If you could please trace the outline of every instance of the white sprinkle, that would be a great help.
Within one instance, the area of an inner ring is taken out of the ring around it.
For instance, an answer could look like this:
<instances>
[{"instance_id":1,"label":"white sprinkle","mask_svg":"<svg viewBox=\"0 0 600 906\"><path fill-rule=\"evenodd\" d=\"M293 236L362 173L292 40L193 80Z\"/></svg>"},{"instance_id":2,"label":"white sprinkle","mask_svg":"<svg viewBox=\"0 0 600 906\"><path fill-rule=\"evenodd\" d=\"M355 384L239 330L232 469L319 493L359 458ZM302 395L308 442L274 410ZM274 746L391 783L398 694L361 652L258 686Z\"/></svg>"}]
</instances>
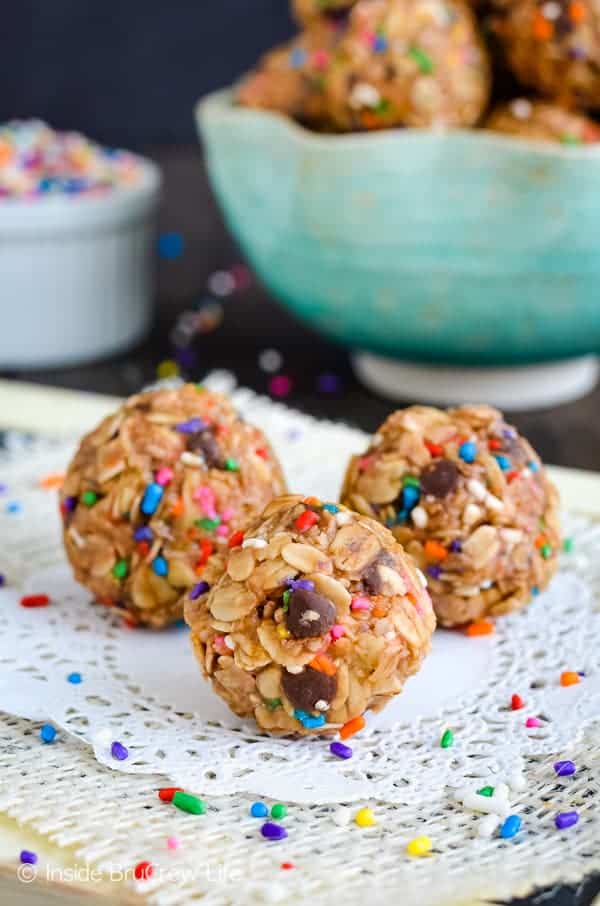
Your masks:
<instances>
[{"instance_id":1,"label":"white sprinkle","mask_svg":"<svg viewBox=\"0 0 600 906\"><path fill-rule=\"evenodd\" d=\"M426 577L422 571L418 568L416 570L420 582L423 588L427 588L428 584L428 581Z\"/></svg>"},{"instance_id":2,"label":"white sprinkle","mask_svg":"<svg viewBox=\"0 0 600 906\"><path fill-rule=\"evenodd\" d=\"M474 597L480 593L480 586L460 586L455 589L455 593L461 597Z\"/></svg>"},{"instance_id":3,"label":"white sprinkle","mask_svg":"<svg viewBox=\"0 0 600 906\"><path fill-rule=\"evenodd\" d=\"M499 511L504 508L504 504L499 498L492 494L488 493L485 498L485 502L488 508L495 511Z\"/></svg>"},{"instance_id":4,"label":"white sprinkle","mask_svg":"<svg viewBox=\"0 0 600 906\"><path fill-rule=\"evenodd\" d=\"M332 814L332 818L335 824L342 827L347 826L350 822L352 817L352 813L350 808L344 807L340 807Z\"/></svg>"},{"instance_id":5,"label":"white sprinkle","mask_svg":"<svg viewBox=\"0 0 600 906\"><path fill-rule=\"evenodd\" d=\"M389 631L384 634L384 639L388 640L389 641L394 640L396 637L396 632L394 631Z\"/></svg>"},{"instance_id":6,"label":"white sprinkle","mask_svg":"<svg viewBox=\"0 0 600 906\"><path fill-rule=\"evenodd\" d=\"M480 507L473 503L468 503L463 512L463 522L467 525L471 525L478 521L482 517L483 513Z\"/></svg>"},{"instance_id":7,"label":"white sprinkle","mask_svg":"<svg viewBox=\"0 0 600 906\"><path fill-rule=\"evenodd\" d=\"M479 837L487 838L492 836L500 824L500 820L496 814L489 814L479 820L478 833Z\"/></svg>"},{"instance_id":8,"label":"white sprinkle","mask_svg":"<svg viewBox=\"0 0 600 906\"><path fill-rule=\"evenodd\" d=\"M86 542L85 541L75 527L76 526L71 526L68 531L71 538L78 548L82 548L86 546Z\"/></svg>"},{"instance_id":9,"label":"white sprinkle","mask_svg":"<svg viewBox=\"0 0 600 906\"><path fill-rule=\"evenodd\" d=\"M500 798L483 796L471 791L459 791L456 796L462 803L465 808L475 811L487 814L494 814L501 818L507 817L510 813L510 805L507 800Z\"/></svg>"},{"instance_id":10,"label":"white sprinkle","mask_svg":"<svg viewBox=\"0 0 600 906\"><path fill-rule=\"evenodd\" d=\"M526 466L521 472L520 474L522 478L528 478L532 477L532 473L530 469Z\"/></svg>"},{"instance_id":11,"label":"white sprinkle","mask_svg":"<svg viewBox=\"0 0 600 906\"><path fill-rule=\"evenodd\" d=\"M499 799L508 801L509 788L506 783L498 783L494 788L493 798Z\"/></svg>"},{"instance_id":12,"label":"white sprinkle","mask_svg":"<svg viewBox=\"0 0 600 906\"><path fill-rule=\"evenodd\" d=\"M268 546L268 542L266 540L258 538L249 538L244 540L242 544L242 548L262 549Z\"/></svg>"},{"instance_id":13,"label":"white sprinkle","mask_svg":"<svg viewBox=\"0 0 600 906\"><path fill-rule=\"evenodd\" d=\"M328 710L330 706L328 702L324 700L318 700L315 704L314 706L315 710L322 711L326 711Z\"/></svg>"},{"instance_id":14,"label":"white sprinkle","mask_svg":"<svg viewBox=\"0 0 600 906\"><path fill-rule=\"evenodd\" d=\"M426 510L422 506L417 506L412 510L411 517L413 522L416 527L422 529L426 527L428 523L428 515Z\"/></svg>"},{"instance_id":15,"label":"white sprinkle","mask_svg":"<svg viewBox=\"0 0 600 906\"><path fill-rule=\"evenodd\" d=\"M211 275L208 281L208 287L209 291L220 297L224 297L230 295L235 289L235 279L231 273L224 271L217 271Z\"/></svg>"},{"instance_id":16,"label":"white sprinkle","mask_svg":"<svg viewBox=\"0 0 600 906\"><path fill-rule=\"evenodd\" d=\"M293 674L298 674L302 673L304 668L301 666L290 666L286 668L287 672Z\"/></svg>"},{"instance_id":17,"label":"white sprinkle","mask_svg":"<svg viewBox=\"0 0 600 906\"><path fill-rule=\"evenodd\" d=\"M180 457L180 461L186 465L197 467L204 467L204 462L203 458L199 456L188 451L184 451Z\"/></svg>"},{"instance_id":18,"label":"white sprinkle","mask_svg":"<svg viewBox=\"0 0 600 906\"><path fill-rule=\"evenodd\" d=\"M372 447L376 447L380 445L383 441L383 435L379 433L375 433L377 434L374 434L371 440L371 445Z\"/></svg>"},{"instance_id":19,"label":"white sprinkle","mask_svg":"<svg viewBox=\"0 0 600 906\"><path fill-rule=\"evenodd\" d=\"M550 2L546 2L542 7L542 11L544 18L550 21L556 21L560 17L562 10L560 4L554 0L550 0Z\"/></svg>"},{"instance_id":20,"label":"white sprinkle","mask_svg":"<svg viewBox=\"0 0 600 906\"><path fill-rule=\"evenodd\" d=\"M346 525L352 521L352 515L348 512L339 511L335 516L336 524L340 526Z\"/></svg>"},{"instance_id":21,"label":"white sprinkle","mask_svg":"<svg viewBox=\"0 0 600 906\"><path fill-rule=\"evenodd\" d=\"M235 642L230 635L224 637L224 643L230 650L234 650L236 646Z\"/></svg>"},{"instance_id":22,"label":"white sprinkle","mask_svg":"<svg viewBox=\"0 0 600 906\"><path fill-rule=\"evenodd\" d=\"M516 771L507 776L507 782L509 786L513 791L518 792L525 790L527 786L527 782L525 778L521 772Z\"/></svg>"},{"instance_id":23,"label":"white sprinkle","mask_svg":"<svg viewBox=\"0 0 600 906\"><path fill-rule=\"evenodd\" d=\"M359 82L354 87L350 96L350 105L355 109L359 109L365 107L370 108L374 108L381 102L381 96L378 90L373 86L365 82Z\"/></svg>"},{"instance_id":24,"label":"white sprinkle","mask_svg":"<svg viewBox=\"0 0 600 906\"><path fill-rule=\"evenodd\" d=\"M493 581L489 579L483 581L480 586L481 590L487 590L492 587L493 583Z\"/></svg>"},{"instance_id":25,"label":"white sprinkle","mask_svg":"<svg viewBox=\"0 0 600 906\"><path fill-rule=\"evenodd\" d=\"M469 491L476 500L483 501L486 497L488 493L485 487L482 483L475 479L472 479L468 482L467 487Z\"/></svg>"},{"instance_id":26,"label":"white sprinkle","mask_svg":"<svg viewBox=\"0 0 600 906\"><path fill-rule=\"evenodd\" d=\"M255 902L263 902L269 904L276 904L281 902L288 897L288 892L286 887L278 882L270 882L258 885L252 885L249 889L251 900Z\"/></svg>"},{"instance_id":27,"label":"white sprinkle","mask_svg":"<svg viewBox=\"0 0 600 906\"><path fill-rule=\"evenodd\" d=\"M532 113L532 103L526 99L522 98L516 100L511 103L511 110L516 119L523 120L528 120Z\"/></svg>"},{"instance_id":28,"label":"white sprinkle","mask_svg":"<svg viewBox=\"0 0 600 906\"><path fill-rule=\"evenodd\" d=\"M280 370L283 363L283 357L279 351L270 348L264 350L259 354L258 361L259 367L264 371L268 373L274 373Z\"/></svg>"},{"instance_id":29,"label":"white sprinkle","mask_svg":"<svg viewBox=\"0 0 600 906\"><path fill-rule=\"evenodd\" d=\"M508 528L501 528L500 531L500 535L503 540L508 544L516 544L521 541L523 537L523 533L521 530Z\"/></svg>"}]
</instances>

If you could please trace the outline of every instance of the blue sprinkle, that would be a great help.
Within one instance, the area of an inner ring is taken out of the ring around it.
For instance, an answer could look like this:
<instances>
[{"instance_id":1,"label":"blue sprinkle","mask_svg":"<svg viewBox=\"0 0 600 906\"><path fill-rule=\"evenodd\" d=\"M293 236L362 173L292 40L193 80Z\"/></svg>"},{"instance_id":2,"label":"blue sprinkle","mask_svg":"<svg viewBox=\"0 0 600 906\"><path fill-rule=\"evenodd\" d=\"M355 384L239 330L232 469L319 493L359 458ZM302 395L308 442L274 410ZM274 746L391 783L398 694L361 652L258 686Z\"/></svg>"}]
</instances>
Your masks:
<instances>
[{"instance_id":1,"label":"blue sprinkle","mask_svg":"<svg viewBox=\"0 0 600 906\"><path fill-rule=\"evenodd\" d=\"M509 459L505 456L501 454L497 454L494 458L495 458L502 471L509 471L511 468L511 464Z\"/></svg>"},{"instance_id":2,"label":"blue sprinkle","mask_svg":"<svg viewBox=\"0 0 600 906\"><path fill-rule=\"evenodd\" d=\"M291 67L295 69L301 68L305 64L307 59L307 55L305 51L301 48L296 48L289 54L290 63Z\"/></svg>"},{"instance_id":3,"label":"blue sprinkle","mask_svg":"<svg viewBox=\"0 0 600 906\"><path fill-rule=\"evenodd\" d=\"M111 753L112 757L116 760L123 761L127 759L129 754L128 749L122 744L118 741L114 741L111 746Z\"/></svg>"},{"instance_id":4,"label":"blue sprinkle","mask_svg":"<svg viewBox=\"0 0 600 906\"><path fill-rule=\"evenodd\" d=\"M184 251L184 242L182 234L174 232L161 234L158 241L158 253L161 258L168 260L175 260L181 257Z\"/></svg>"},{"instance_id":5,"label":"blue sprinkle","mask_svg":"<svg viewBox=\"0 0 600 906\"><path fill-rule=\"evenodd\" d=\"M531 592L533 596L537 596L540 594L540 590L538 586L534 586L531 590Z\"/></svg>"},{"instance_id":6,"label":"blue sprinkle","mask_svg":"<svg viewBox=\"0 0 600 906\"><path fill-rule=\"evenodd\" d=\"M382 53L387 49L388 45L387 39L382 35L377 35L373 44L373 48L376 53Z\"/></svg>"},{"instance_id":7,"label":"blue sprinkle","mask_svg":"<svg viewBox=\"0 0 600 906\"><path fill-rule=\"evenodd\" d=\"M527 466L532 473L537 473L539 470L539 465L534 461L528 461Z\"/></svg>"},{"instance_id":8,"label":"blue sprinkle","mask_svg":"<svg viewBox=\"0 0 600 906\"><path fill-rule=\"evenodd\" d=\"M78 672L71 672L67 677L67 681L72 684L76 685L82 683L82 675Z\"/></svg>"},{"instance_id":9,"label":"blue sprinkle","mask_svg":"<svg viewBox=\"0 0 600 906\"><path fill-rule=\"evenodd\" d=\"M5 583L6 580L4 575L0 573L0 587L2 587Z\"/></svg>"},{"instance_id":10,"label":"blue sprinkle","mask_svg":"<svg viewBox=\"0 0 600 906\"><path fill-rule=\"evenodd\" d=\"M142 500L141 506L141 510L144 515L153 515L161 502L164 492L163 487L157 483L153 482L146 487Z\"/></svg>"},{"instance_id":11,"label":"blue sprinkle","mask_svg":"<svg viewBox=\"0 0 600 906\"><path fill-rule=\"evenodd\" d=\"M153 533L149 526L144 525L136 529L134 533L134 538L136 542L152 542L154 537Z\"/></svg>"},{"instance_id":12,"label":"blue sprinkle","mask_svg":"<svg viewBox=\"0 0 600 906\"><path fill-rule=\"evenodd\" d=\"M505 839L509 839L515 836L521 828L521 818L517 815L510 815L503 823L500 829L500 836Z\"/></svg>"},{"instance_id":13,"label":"blue sprinkle","mask_svg":"<svg viewBox=\"0 0 600 906\"><path fill-rule=\"evenodd\" d=\"M307 729L319 728L325 724L326 720L324 715L314 716L310 715L303 711L295 709L294 713L294 717Z\"/></svg>"},{"instance_id":14,"label":"blue sprinkle","mask_svg":"<svg viewBox=\"0 0 600 906\"><path fill-rule=\"evenodd\" d=\"M40 739L45 743L52 743L56 736L56 729L52 725L48 724L44 724L40 730Z\"/></svg>"},{"instance_id":15,"label":"blue sprinkle","mask_svg":"<svg viewBox=\"0 0 600 906\"><path fill-rule=\"evenodd\" d=\"M329 503L325 503L324 505L323 503L322 509L332 514L335 514L339 512L339 507L333 504Z\"/></svg>"},{"instance_id":16,"label":"blue sprinkle","mask_svg":"<svg viewBox=\"0 0 600 906\"><path fill-rule=\"evenodd\" d=\"M269 812L268 808L264 803L260 802L254 802L250 808L250 815L255 818L263 818L268 816Z\"/></svg>"},{"instance_id":17,"label":"blue sprinkle","mask_svg":"<svg viewBox=\"0 0 600 906\"><path fill-rule=\"evenodd\" d=\"M393 517L388 517L385 522L386 526L386 527L391 528L396 524L396 519Z\"/></svg>"},{"instance_id":18,"label":"blue sprinkle","mask_svg":"<svg viewBox=\"0 0 600 906\"><path fill-rule=\"evenodd\" d=\"M6 504L6 512L9 514L16 514L21 512L22 506L20 502L16 501L11 501Z\"/></svg>"},{"instance_id":19,"label":"blue sprinkle","mask_svg":"<svg viewBox=\"0 0 600 906\"><path fill-rule=\"evenodd\" d=\"M164 577L168 575L169 568L167 562L165 558L159 555L153 560L152 564L152 568L154 572L157 576Z\"/></svg>"},{"instance_id":20,"label":"blue sprinkle","mask_svg":"<svg viewBox=\"0 0 600 906\"><path fill-rule=\"evenodd\" d=\"M462 444L459 448L459 455L463 461L469 464L473 463L477 456L477 445L473 442L469 441Z\"/></svg>"},{"instance_id":21,"label":"blue sprinkle","mask_svg":"<svg viewBox=\"0 0 600 906\"><path fill-rule=\"evenodd\" d=\"M406 522L408 517L408 513L406 510L402 510L397 514L396 519L396 523L399 524Z\"/></svg>"},{"instance_id":22,"label":"blue sprinkle","mask_svg":"<svg viewBox=\"0 0 600 906\"><path fill-rule=\"evenodd\" d=\"M419 501L420 497L420 490L412 485L406 485L403 490L402 501L404 510L409 511L415 507Z\"/></svg>"}]
</instances>

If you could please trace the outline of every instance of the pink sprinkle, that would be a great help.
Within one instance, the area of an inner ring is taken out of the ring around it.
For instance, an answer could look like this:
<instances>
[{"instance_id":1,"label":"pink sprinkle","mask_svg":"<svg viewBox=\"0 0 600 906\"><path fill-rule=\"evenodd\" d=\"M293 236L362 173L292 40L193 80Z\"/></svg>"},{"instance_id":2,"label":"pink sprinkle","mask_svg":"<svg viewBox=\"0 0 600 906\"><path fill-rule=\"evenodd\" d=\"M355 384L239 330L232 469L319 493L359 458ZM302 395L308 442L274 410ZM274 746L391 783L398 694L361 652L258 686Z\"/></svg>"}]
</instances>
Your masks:
<instances>
[{"instance_id":1,"label":"pink sprinkle","mask_svg":"<svg viewBox=\"0 0 600 906\"><path fill-rule=\"evenodd\" d=\"M214 637L213 646L216 651L221 653L225 653L229 651L225 643L225 637L221 635Z\"/></svg>"},{"instance_id":2,"label":"pink sprinkle","mask_svg":"<svg viewBox=\"0 0 600 906\"><path fill-rule=\"evenodd\" d=\"M525 726L529 728L538 728L543 726L542 722L539 718L535 717L528 717L525 722Z\"/></svg>"},{"instance_id":3,"label":"pink sprinkle","mask_svg":"<svg viewBox=\"0 0 600 906\"><path fill-rule=\"evenodd\" d=\"M285 375L277 375L271 379L269 383L269 391L272 396L283 398L287 396L291 391L293 385L291 379Z\"/></svg>"},{"instance_id":4,"label":"pink sprinkle","mask_svg":"<svg viewBox=\"0 0 600 906\"><path fill-rule=\"evenodd\" d=\"M168 485L172 481L174 474L172 469L168 467L161 467L156 473L156 481L159 485L164 486Z\"/></svg>"},{"instance_id":5,"label":"pink sprinkle","mask_svg":"<svg viewBox=\"0 0 600 906\"><path fill-rule=\"evenodd\" d=\"M336 624L332 626L330 632L331 636L334 641L340 638L345 635L346 631L345 627L340 624Z\"/></svg>"},{"instance_id":6,"label":"pink sprinkle","mask_svg":"<svg viewBox=\"0 0 600 906\"><path fill-rule=\"evenodd\" d=\"M322 49L318 49L314 51L312 57L313 65L318 69L325 69L329 65L330 59L330 55L327 50Z\"/></svg>"},{"instance_id":7,"label":"pink sprinkle","mask_svg":"<svg viewBox=\"0 0 600 906\"><path fill-rule=\"evenodd\" d=\"M208 485L198 487L194 492L193 497L194 501L196 501L205 514L210 519L215 519L217 515L215 507L215 496L214 492Z\"/></svg>"},{"instance_id":8,"label":"pink sprinkle","mask_svg":"<svg viewBox=\"0 0 600 906\"><path fill-rule=\"evenodd\" d=\"M373 456L364 456L366 457L361 457L359 461L359 465L360 469L364 471L364 470L368 469L372 462L373 462L374 458Z\"/></svg>"},{"instance_id":9,"label":"pink sprinkle","mask_svg":"<svg viewBox=\"0 0 600 906\"><path fill-rule=\"evenodd\" d=\"M365 30L362 34L362 39L368 47L372 47L376 40L376 34L370 30Z\"/></svg>"},{"instance_id":10,"label":"pink sprinkle","mask_svg":"<svg viewBox=\"0 0 600 906\"><path fill-rule=\"evenodd\" d=\"M226 507L221 514L221 520L224 522L229 522L234 515L235 510L231 507Z\"/></svg>"},{"instance_id":11,"label":"pink sprinkle","mask_svg":"<svg viewBox=\"0 0 600 906\"><path fill-rule=\"evenodd\" d=\"M171 836L167 838L167 846L169 850L176 850L180 847L181 843L180 839L175 836Z\"/></svg>"},{"instance_id":12,"label":"pink sprinkle","mask_svg":"<svg viewBox=\"0 0 600 906\"><path fill-rule=\"evenodd\" d=\"M362 611L369 610L371 607L371 602L369 598L363 596L359 596L352 599L351 606L351 610Z\"/></svg>"},{"instance_id":13,"label":"pink sprinkle","mask_svg":"<svg viewBox=\"0 0 600 906\"><path fill-rule=\"evenodd\" d=\"M230 534L230 529L226 524L222 524L217 527L215 532L217 536L222 537L228 537Z\"/></svg>"}]
</instances>

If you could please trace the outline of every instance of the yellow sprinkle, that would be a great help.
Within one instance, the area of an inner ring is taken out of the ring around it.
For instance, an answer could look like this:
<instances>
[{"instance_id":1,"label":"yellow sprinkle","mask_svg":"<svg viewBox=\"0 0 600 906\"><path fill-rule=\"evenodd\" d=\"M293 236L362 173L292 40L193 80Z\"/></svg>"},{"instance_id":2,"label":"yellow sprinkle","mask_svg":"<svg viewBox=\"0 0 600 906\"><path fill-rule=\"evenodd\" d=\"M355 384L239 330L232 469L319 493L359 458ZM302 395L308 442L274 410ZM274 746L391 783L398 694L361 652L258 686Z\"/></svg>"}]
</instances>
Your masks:
<instances>
[{"instance_id":1,"label":"yellow sprinkle","mask_svg":"<svg viewBox=\"0 0 600 906\"><path fill-rule=\"evenodd\" d=\"M429 836L422 836L412 840L408 843L406 848L409 855L416 857L419 857L427 855L432 851L432 842Z\"/></svg>"},{"instance_id":2,"label":"yellow sprinkle","mask_svg":"<svg viewBox=\"0 0 600 906\"><path fill-rule=\"evenodd\" d=\"M369 827L375 825L375 817L372 810L367 807L359 810L356 814L354 819L356 824L360 827Z\"/></svg>"},{"instance_id":3,"label":"yellow sprinkle","mask_svg":"<svg viewBox=\"0 0 600 906\"><path fill-rule=\"evenodd\" d=\"M160 379L165 379L171 377L175 377L179 375L179 368L176 362L173 360L168 359L161 362L157 367L157 377Z\"/></svg>"},{"instance_id":4,"label":"yellow sprinkle","mask_svg":"<svg viewBox=\"0 0 600 906\"><path fill-rule=\"evenodd\" d=\"M277 624L277 633L281 639L286 639L290 637L290 633L287 629L283 624Z\"/></svg>"}]
</instances>

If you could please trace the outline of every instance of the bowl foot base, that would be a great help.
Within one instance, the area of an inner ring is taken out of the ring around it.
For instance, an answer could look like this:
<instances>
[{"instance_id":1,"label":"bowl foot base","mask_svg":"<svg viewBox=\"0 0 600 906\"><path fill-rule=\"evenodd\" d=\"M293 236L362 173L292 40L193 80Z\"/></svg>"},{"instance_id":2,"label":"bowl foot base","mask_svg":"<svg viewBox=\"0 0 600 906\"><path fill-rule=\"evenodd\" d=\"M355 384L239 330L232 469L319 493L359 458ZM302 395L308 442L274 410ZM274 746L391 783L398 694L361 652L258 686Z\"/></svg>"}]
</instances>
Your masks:
<instances>
[{"instance_id":1,"label":"bowl foot base","mask_svg":"<svg viewBox=\"0 0 600 906\"><path fill-rule=\"evenodd\" d=\"M355 372L363 384L375 392L389 399L443 405L485 402L508 411L547 408L576 400L593 390L600 374L600 360L592 355L548 363L519 366L485 368L449 366L399 361L365 352L356 352L351 356Z\"/></svg>"}]
</instances>

